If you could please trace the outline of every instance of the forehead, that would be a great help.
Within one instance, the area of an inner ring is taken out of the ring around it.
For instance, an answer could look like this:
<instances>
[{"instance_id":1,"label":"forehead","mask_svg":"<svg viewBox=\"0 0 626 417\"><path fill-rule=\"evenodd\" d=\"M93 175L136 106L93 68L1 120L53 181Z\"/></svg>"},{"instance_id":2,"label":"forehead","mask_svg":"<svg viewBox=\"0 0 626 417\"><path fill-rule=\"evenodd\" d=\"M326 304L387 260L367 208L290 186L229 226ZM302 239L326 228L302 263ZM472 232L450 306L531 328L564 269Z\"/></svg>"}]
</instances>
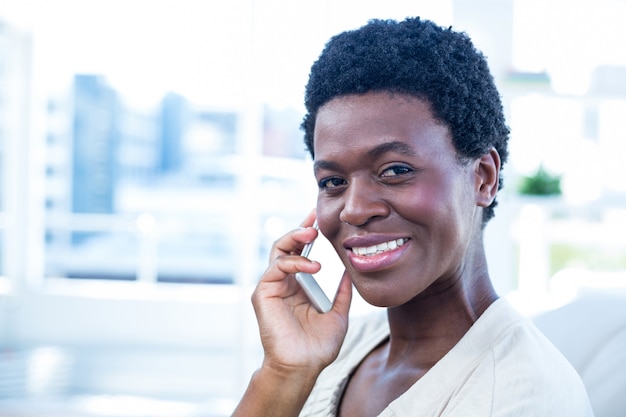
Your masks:
<instances>
[{"instance_id":1,"label":"forehead","mask_svg":"<svg viewBox=\"0 0 626 417\"><path fill-rule=\"evenodd\" d=\"M354 153L360 150L366 152L373 147L380 148L387 143L404 144L404 146L385 147L391 150L397 150L403 148L405 152L424 154L431 152L449 152L456 153L452 144L450 132L446 125L435 119L428 102L411 96L386 92L378 92L359 95L340 96L327 103L319 109L316 119L314 134L314 147L316 159L336 153L347 152Z\"/></svg>"}]
</instances>

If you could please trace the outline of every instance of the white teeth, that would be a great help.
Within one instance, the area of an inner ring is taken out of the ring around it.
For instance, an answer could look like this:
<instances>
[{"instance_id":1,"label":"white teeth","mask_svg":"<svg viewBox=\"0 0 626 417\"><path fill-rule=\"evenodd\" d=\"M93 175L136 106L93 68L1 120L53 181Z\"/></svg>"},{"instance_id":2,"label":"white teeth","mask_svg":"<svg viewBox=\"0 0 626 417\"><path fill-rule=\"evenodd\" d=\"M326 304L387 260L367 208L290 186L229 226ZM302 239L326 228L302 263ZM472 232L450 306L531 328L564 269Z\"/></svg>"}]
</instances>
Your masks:
<instances>
[{"instance_id":1,"label":"white teeth","mask_svg":"<svg viewBox=\"0 0 626 417\"><path fill-rule=\"evenodd\" d=\"M403 245L408 239L404 238L398 239L382 243L374 246L366 247L353 247L352 252L358 255L367 256L382 253L386 251L395 249Z\"/></svg>"}]
</instances>

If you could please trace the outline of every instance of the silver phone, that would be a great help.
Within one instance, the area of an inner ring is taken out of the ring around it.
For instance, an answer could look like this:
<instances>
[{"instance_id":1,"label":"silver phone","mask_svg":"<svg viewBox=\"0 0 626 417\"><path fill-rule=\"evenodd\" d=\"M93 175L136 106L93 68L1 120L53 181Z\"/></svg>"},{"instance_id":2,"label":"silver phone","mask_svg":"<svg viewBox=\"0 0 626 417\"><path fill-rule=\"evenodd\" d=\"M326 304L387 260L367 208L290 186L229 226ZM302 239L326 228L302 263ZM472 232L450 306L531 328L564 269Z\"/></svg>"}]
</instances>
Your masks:
<instances>
[{"instance_id":1,"label":"silver phone","mask_svg":"<svg viewBox=\"0 0 626 417\"><path fill-rule=\"evenodd\" d=\"M311 274L302 272L298 272L295 276L297 281L303 289L312 303L319 312L325 313L331 310L333 304L330 299L333 299L343 273L343 265L330 243L320 232L317 239L305 245L302 251L301 255L315 261L319 261L322 265L323 271L318 272L315 277ZM316 221L313 226L319 231L319 228ZM313 252L314 242L317 251Z\"/></svg>"}]
</instances>

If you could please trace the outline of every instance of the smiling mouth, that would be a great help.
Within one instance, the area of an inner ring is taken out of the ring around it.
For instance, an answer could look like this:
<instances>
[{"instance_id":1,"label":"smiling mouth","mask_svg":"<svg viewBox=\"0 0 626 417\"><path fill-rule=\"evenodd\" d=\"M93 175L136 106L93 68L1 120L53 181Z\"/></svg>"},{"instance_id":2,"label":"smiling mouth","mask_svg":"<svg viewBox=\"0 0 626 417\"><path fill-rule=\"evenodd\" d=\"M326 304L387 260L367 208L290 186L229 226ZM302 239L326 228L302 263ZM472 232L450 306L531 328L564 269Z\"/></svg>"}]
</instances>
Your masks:
<instances>
[{"instance_id":1,"label":"smiling mouth","mask_svg":"<svg viewBox=\"0 0 626 417\"><path fill-rule=\"evenodd\" d=\"M401 246L405 244L408 240L408 238L402 238L393 240L375 245L368 247L354 247L350 249L354 254L362 256L371 256L380 254L389 251L396 249Z\"/></svg>"}]
</instances>

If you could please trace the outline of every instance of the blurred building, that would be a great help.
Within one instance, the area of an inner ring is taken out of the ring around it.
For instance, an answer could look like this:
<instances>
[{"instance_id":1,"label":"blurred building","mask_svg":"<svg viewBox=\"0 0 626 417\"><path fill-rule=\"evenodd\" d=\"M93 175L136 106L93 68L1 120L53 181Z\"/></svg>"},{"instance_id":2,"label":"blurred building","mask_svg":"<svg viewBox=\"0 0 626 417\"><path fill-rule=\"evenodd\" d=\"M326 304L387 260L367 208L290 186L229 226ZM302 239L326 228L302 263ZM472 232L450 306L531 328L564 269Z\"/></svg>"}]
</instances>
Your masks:
<instances>
[{"instance_id":1,"label":"blurred building","mask_svg":"<svg viewBox=\"0 0 626 417\"><path fill-rule=\"evenodd\" d=\"M168 93L158 102L143 108L134 107L100 74L83 74L74 76L71 88L48 102L46 145L46 276L124 280L152 280L166 282L232 283L236 264L236 231L239 227L235 207L241 207L241 198L247 199L263 212L262 221L276 225L276 211L292 209L293 201L282 201L286 196L304 192L293 170L308 176L308 172L292 165L304 163L304 147L298 129L300 115L290 110L263 109L264 146L259 152L269 158L247 157L242 138L242 115L236 110L198 106L177 93ZM262 202L249 193L250 182L250 177L268 192ZM256 249L261 256L266 256L267 247ZM158 238L153 237L156 228L160 229ZM302 204L307 204L308 199L296 199Z\"/></svg>"},{"instance_id":2,"label":"blurred building","mask_svg":"<svg viewBox=\"0 0 626 417\"><path fill-rule=\"evenodd\" d=\"M109 87L101 77L88 75L77 75L74 80L73 103L72 157L72 213L114 213L114 185L117 181L118 175L118 165L116 161L116 155L120 140L120 133L119 124L121 111L117 95L113 89Z\"/></svg>"}]
</instances>

